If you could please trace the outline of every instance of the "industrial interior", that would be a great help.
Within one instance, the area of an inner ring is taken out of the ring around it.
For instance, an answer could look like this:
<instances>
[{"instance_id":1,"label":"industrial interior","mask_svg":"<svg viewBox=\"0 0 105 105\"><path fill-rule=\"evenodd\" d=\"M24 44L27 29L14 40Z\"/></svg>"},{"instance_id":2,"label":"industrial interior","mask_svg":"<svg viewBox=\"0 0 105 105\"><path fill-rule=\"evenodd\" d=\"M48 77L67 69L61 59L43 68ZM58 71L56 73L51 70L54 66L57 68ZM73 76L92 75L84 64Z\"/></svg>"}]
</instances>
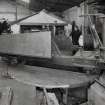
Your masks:
<instances>
[{"instance_id":1,"label":"industrial interior","mask_svg":"<svg viewBox=\"0 0 105 105\"><path fill-rule=\"evenodd\" d=\"M105 43L105 0L0 0L0 105L105 105Z\"/></svg>"}]
</instances>

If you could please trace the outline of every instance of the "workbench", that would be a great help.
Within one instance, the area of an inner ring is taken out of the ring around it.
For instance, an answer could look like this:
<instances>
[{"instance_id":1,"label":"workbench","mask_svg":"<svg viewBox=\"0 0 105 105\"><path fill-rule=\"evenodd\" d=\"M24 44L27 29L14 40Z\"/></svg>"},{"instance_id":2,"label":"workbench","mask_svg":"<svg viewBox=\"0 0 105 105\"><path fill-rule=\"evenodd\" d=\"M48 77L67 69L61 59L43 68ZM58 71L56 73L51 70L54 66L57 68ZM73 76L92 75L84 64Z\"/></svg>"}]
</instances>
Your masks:
<instances>
[{"instance_id":1,"label":"workbench","mask_svg":"<svg viewBox=\"0 0 105 105\"><path fill-rule=\"evenodd\" d=\"M30 85L35 86L35 90L37 86L38 87L42 88L47 94L47 89L53 89L60 88L65 90L66 101L65 102L67 105L68 89L70 88L74 88L84 86L88 86L94 79L93 77L85 75L86 74L74 72L62 70L53 69L49 68L38 67L34 66L19 65L17 66L8 66L8 71L11 75L13 79L17 80L18 82L22 82L22 83Z\"/></svg>"}]
</instances>

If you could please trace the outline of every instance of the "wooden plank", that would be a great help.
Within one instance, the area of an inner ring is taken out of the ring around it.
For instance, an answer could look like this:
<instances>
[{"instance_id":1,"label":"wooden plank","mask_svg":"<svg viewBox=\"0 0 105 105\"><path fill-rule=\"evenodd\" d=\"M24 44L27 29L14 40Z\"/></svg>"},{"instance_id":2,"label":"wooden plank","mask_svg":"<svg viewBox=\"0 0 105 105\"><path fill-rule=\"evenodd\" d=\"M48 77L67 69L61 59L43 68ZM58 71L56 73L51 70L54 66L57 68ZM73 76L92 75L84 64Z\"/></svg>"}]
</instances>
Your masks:
<instances>
[{"instance_id":1,"label":"wooden plank","mask_svg":"<svg viewBox=\"0 0 105 105\"><path fill-rule=\"evenodd\" d=\"M61 56L61 52L54 40L53 37L51 41L52 43L52 47L53 49L51 50L55 50L57 54ZM54 54L54 51L53 52Z\"/></svg>"},{"instance_id":2,"label":"wooden plank","mask_svg":"<svg viewBox=\"0 0 105 105\"><path fill-rule=\"evenodd\" d=\"M0 93L2 94L0 101L0 105L11 105L12 101L13 95L11 88L7 87L1 90L4 90Z\"/></svg>"},{"instance_id":3,"label":"wooden plank","mask_svg":"<svg viewBox=\"0 0 105 105\"><path fill-rule=\"evenodd\" d=\"M68 105L68 88L66 88L65 91L65 98L64 103L67 105Z\"/></svg>"},{"instance_id":4,"label":"wooden plank","mask_svg":"<svg viewBox=\"0 0 105 105\"><path fill-rule=\"evenodd\" d=\"M72 56L74 57L66 56L54 56L53 59L54 64L62 65L67 66L80 67L86 67L93 68L97 68L99 67L95 64L99 61L95 59L90 59L92 58L88 59L90 58L85 58L81 57L80 59L80 57L76 57Z\"/></svg>"},{"instance_id":5,"label":"wooden plank","mask_svg":"<svg viewBox=\"0 0 105 105\"><path fill-rule=\"evenodd\" d=\"M80 17L89 16L96 16L101 17L105 17L105 15L103 14L98 13L96 14L88 14L80 15Z\"/></svg>"},{"instance_id":6,"label":"wooden plank","mask_svg":"<svg viewBox=\"0 0 105 105\"><path fill-rule=\"evenodd\" d=\"M38 32L34 33L29 33L19 34L3 35L0 36L0 53L3 54L14 55L25 56L32 57L47 58L51 58L51 33L49 32Z\"/></svg>"},{"instance_id":7,"label":"wooden plank","mask_svg":"<svg viewBox=\"0 0 105 105\"><path fill-rule=\"evenodd\" d=\"M105 46L105 16L103 19L103 28L102 33L103 31L102 36L102 37L103 41L102 39L103 45L104 48ZM105 51L103 54L104 60L105 58Z\"/></svg>"},{"instance_id":8,"label":"wooden plank","mask_svg":"<svg viewBox=\"0 0 105 105\"><path fill-rule=\"evenodd\" d=\"M40 87L49 88L49 89L54 88L67 88L71 87L71 88L75 87L84 86L88 85L89 82L93 81L93 78L85 75L86 74L79 73L68 71L58 70L49 68L37 67L33 66L29 66L23 65L24 66L9 67L9 70L8 70L14 79L21 82L31 85Z\"/></svg>"}]
</instances>

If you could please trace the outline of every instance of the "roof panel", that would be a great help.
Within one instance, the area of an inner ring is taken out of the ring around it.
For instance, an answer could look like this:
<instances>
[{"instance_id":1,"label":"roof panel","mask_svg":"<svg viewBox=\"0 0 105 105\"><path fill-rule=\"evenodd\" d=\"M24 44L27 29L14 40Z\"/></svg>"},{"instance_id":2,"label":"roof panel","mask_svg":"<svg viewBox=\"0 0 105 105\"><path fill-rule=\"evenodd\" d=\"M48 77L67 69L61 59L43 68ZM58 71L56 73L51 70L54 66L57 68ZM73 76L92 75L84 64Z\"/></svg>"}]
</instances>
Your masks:
<instances>
[{"instance_id":1,"label":"roof panel","mask_svg":"<svg viewBox=\"0 0 105 105\"><path fill-rule=\"evenodd\" d=\"M44 10L43 10L37 14L31 16L21 21L20 20L20 24L66 24L66 22L57 17L58 16L52 15L48 13Z\"/></svg>"}]
</instances>

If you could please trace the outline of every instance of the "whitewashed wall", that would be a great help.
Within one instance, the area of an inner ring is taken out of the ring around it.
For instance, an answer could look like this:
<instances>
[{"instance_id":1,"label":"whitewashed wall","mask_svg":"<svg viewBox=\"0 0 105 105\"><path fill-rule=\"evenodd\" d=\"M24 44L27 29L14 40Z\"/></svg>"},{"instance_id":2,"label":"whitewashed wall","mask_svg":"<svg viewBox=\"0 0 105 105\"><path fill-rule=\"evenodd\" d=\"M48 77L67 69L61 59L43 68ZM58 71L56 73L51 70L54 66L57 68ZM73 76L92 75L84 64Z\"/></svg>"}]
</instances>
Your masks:
<instances>
[{"instance_id":1,"label":"whitewashed wall","mask_svg":"<svg viewBox=\"0 0 105 105\"><path fill-rule=\"evenodd\" d=\"M9 20L10 21L15 21L16 19L16 6L14 2L11 2L7 0L0 0L0 19L5 18ZM31 11L23 6L19 4L17 6L17 11L18 19L28 16L32 14L32 11Z\"/></svg>"},{"instance_id":2,"label":"whitewashed wall","mask_svg":"<svg viewBox=\"0 0 105 105\"><path fill-rule=\"evenodd\" d=\"M80 16L83 15L84 15L84 3L85 2L81 3L79 7L76 6L64 11L63 14L65 20L70 22L75 21L76 21L77 25L79 25L79 26L84 23L84 18ZM88 10L87 12L91 14L96 13L97 13L97 9L96 11L91 5L90 7L89 5Z\"/></svg>"},{"instance_id":3,"label":"whitewashed wall","mask_svg":"<svg viewBox=\"0 0 105 105\"><path fill-rule=\"evenodd\" d=\"M80 18L81 14L81 8L76 6L74 7L73 7L65 11L64 12L63 14L66 21L69 21L71 24L72 21L76 21L77 25L79 25L80 27L82 20L81 16Z\"/></svg>"}]
</instances>

